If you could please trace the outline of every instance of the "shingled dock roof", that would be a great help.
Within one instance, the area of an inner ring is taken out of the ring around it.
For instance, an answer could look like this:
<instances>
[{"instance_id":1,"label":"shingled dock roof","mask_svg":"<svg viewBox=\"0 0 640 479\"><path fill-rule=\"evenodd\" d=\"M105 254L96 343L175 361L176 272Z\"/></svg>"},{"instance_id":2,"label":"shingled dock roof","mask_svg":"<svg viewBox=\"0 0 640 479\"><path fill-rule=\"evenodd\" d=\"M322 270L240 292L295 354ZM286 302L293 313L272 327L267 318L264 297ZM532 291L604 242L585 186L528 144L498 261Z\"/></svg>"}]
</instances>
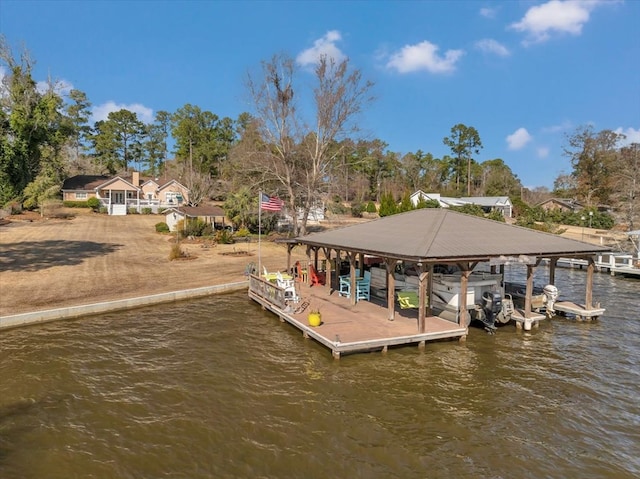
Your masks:
<instances>
[{"instance_id":1,"label":"shingled dock roof","mask_svg":"<svg viewBox=\"0 0 640 479\"><path fill-rule=\"evenodd\" d=\"M491 258L506 256L560 257L585 256L610 250L608 248L529 229L457 212L442 208L425 208L390 216L364 223L311 234L295 238L295 242L315 247L331 248L346 251L354 251L381 257L417 262L487 261Z\"/></svg>"}]
</instances>

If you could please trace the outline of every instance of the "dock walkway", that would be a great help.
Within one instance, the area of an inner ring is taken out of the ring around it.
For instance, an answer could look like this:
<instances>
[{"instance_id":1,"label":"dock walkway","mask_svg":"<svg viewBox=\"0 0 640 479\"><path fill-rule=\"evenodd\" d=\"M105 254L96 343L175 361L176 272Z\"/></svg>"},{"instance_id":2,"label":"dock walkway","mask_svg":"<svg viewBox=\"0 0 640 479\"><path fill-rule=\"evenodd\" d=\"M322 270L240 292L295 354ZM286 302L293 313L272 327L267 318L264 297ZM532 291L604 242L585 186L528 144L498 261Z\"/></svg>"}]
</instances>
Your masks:
<instances>
[{"instance_id":1,"label":"dock walkway","mask_svg":"<svg viewBox=\"0 0 640 479\"><path fill-rule=\"evenodd\" d=\"M339 358L342 354L375 351L385 351L391 346L415 344L422 347L428 341L463 338L469 333L466 328L447 320L433 316L426 317L426 332L418 333L417 310L396 310L394 322L387 319L388 312L386 307L371 301L360 301L355 305L351 305L350 300L339 295L337 291L330 293L328 288L321 286L310 287L305 285L299 285L301 301L288 307L281 308L267 297L261 295L249 288L249 297L285 321L302 331L304 336L315 340L331 350L334 357ZM322 324L316 327L309 326L307 318L310 310L321 310ZM299 305L308 303L304 310L300 310Z\"/></svg>"}]
</instances>

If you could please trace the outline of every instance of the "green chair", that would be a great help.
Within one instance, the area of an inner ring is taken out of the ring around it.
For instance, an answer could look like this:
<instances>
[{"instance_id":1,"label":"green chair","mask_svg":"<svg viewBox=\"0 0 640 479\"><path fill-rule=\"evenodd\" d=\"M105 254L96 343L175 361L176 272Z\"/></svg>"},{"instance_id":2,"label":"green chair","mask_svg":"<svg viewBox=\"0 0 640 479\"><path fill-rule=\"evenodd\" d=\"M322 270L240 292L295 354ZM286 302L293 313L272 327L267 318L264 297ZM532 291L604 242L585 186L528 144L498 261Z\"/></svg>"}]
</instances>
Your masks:
<instances>
[{"instance_id":1,"label":"green chair","mask_svg":"<svg viewBox=\"0 0 640 479\"><path fill-rule=\"evenodd\" d=\"M419 308L419 299L417 293L413 291L399 291L397 294L398 302L401 309Z\"/></svg>"}]
</instances>

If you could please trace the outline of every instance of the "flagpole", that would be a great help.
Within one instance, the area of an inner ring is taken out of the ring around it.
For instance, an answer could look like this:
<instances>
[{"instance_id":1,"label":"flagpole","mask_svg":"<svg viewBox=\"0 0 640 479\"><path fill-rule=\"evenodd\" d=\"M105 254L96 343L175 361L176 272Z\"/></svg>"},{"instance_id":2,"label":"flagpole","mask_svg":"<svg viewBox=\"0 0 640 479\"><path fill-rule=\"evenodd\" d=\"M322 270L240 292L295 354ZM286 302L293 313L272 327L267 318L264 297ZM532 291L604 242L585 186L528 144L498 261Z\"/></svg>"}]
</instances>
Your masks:
<instances>
[{"instance_id":1,"label":"flagpole","mask_svg":"<svg viewBox=\"0 0 640 479\"><path fill-rule=\"evenodd\" d=\"M258 205L259 213L259 225L258 248L258 276L262 276L261 254L261 216L262 204L261 206L262 198L262 192L260 189L259 191Z\"/></svg>"}]
</instances>

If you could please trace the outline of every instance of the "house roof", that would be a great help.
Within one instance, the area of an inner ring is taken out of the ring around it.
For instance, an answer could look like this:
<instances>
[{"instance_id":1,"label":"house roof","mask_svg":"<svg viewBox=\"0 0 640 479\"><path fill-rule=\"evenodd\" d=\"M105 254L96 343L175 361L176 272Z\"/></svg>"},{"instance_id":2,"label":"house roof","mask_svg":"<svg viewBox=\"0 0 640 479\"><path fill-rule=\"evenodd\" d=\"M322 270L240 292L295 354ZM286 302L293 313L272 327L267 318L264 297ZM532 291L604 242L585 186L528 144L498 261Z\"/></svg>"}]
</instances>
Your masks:
<instances>
[{"instance_id":1,"label":"house roof","mask_svg":"<svg viewBox=\"0 0 640 479\"><path fill-rule=\"evenodd\" d=\"M112 178L111 176L99 175L78 175L68 178L64 181L61 190L93 190L106 182Z\"/></svg>"},{"instance_id":2,"label":"house roof","mask_svg":"<svg viewBox=\"0 0 640 479\"><path fill-rule=\"evenodd\" d=\"M145 178L140 180L140 187L148 183L154 183L158 188L160 190L174 183L184 187L179 181L174 178Z\"/></svg>"},{"instance_id":3,"label":"house roof","mask_svg":"<svg viewBox=\"0 0 640 479\"><path fill-rule=\"evenodd\" d=\"M508 196L491 196L469 197L448 197L442 196L438 193L426 193L422 190L418 190L411 195L412 198L417 197L424 197L424 198L438 201L441 205L454 206L461 206L467 204L473 204L487 207L504 206L511 205L511 202Z\"/></svg>"},{"instance_id":4,"label":"house roof","mask_svg":"<svg viewBox=\"0 0 640 479\"><path fill-rule=\"evenodd\" d=\"M538 203L538 207L547 203L555 203L563 206L567 208L572 209L581 208L582 204L573 199L559 198L551 198Z\"/></svg>"},{"instance_id":5,"label":"house roof","mask_svg":"<svg viewBox=\"0 0 640 479\"><path fill-rule=\"evenodd\" d=\"M225 217L225 213L223 209L217 206L202 206L192 207L186 206L184 207L172 207L165 211L174 211L186 216L195 218L200 217Z\"/></svg>"},{"instance_id":6,"label":"house roof","mask_svg":"<svg viewBox=\"0 0 640 479\"><path fill-rule=\"evenodd\" d=\"M539 257L582 256L610 250L603 247L554 235L440 208L425 208L390 216L360 224L307 235L294 239L298 243L347 251L355 251L373 255L417 262L425 262L474 260L485 261L492 257L525 255Z\"/></svg>"}]
</instances>

